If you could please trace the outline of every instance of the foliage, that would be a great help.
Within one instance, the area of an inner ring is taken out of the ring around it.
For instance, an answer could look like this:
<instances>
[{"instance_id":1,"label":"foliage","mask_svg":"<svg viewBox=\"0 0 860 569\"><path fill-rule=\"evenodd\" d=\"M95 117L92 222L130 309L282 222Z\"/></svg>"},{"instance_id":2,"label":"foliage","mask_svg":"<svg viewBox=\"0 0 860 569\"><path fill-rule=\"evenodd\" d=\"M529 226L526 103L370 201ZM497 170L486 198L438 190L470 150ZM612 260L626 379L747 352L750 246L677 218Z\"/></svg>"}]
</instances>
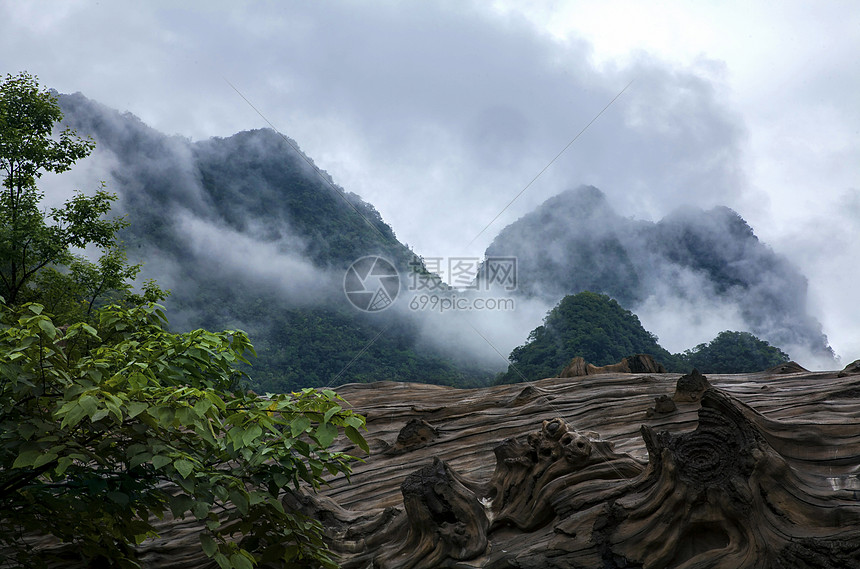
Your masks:
<instances>
[{"instance_id":1,"label":"foliage","mask_svg":"<svg viewBox=\"0 0 860 569\"><path fill-rule=\"evenodd\" d=\"M600 366L618 362L625 357L639 353L650 354L670 370L677 367L675 358L657 343L657 338L643 328L636 315L620 306L616 301L605 295L588 292L584 292L574 295L568 295L546 315L543 325L530 332L527 343L514 349L509 358L511 364L508 371L496 377L496 384L513 383L556 376L575 357L580 356L590 363Z\"/></svg>"},{"instance_id":2,"label":"foliage","mask_svg":"<svg viewBox=\"0 0 860 569\"><path fill-rule=\"evenodd\" d=\"M657 338L642 327L637 316L606 295L586 292L567 296L547 314L543 324L531 332L527 343L511 351L509 370L496 378L496 384L513 383L556 376L574 357L580 356L590 363L600 366L617 362L627 356L638 353L650 354L671 372L688 372L695 367L704 373L743 373L761 371L789 361L789 355L747 332L722 332L709 344L701 344L681 354L671 354L657 343Z\"/></svg>"},{"instance_id":3,"label":"foliage","mask_svg":"<svg viewBox=\"0 0 860 569\"><path fill-rule=\"evenodd\" d=\"M326 553L318 522L284 509L278 497L285 489L318 488L326 475L348 474L351 457L328 449L342 428L353 442L368 450L358 430L364 426L363 418L344 408L335 392L323 390L259 397L249 392L231 391L238 379L234 367L253 351L246 335L240 331L168 333L160 307L150 304L129 308L110 306L97 311L96 326L81 322L60 328L38 304L28 304L16 310L3 306L0 352L0 543L15 552L19 563L32 567L35 561L23 537L38 531L51 534L92 558L103 557L120 567L135 567L133 546L155 535L151 516L195 517L206 525L200 537L202 550L222 567L248 568L257 563L278 560L294 563L311 558L328 567L336 566Z\"/></svg>"},{"instance_id":4,"label":"foliage","mask_svg":"<svg viewBox=\"0 0 860 569\"><path fill-rule=\"evenodd\" d=\"M66 171L79 159L88 155L94 146L93 141L81 139L70 129L61 130L57 139L52 138L53 125L63 117L54 95L40 88L35 78L23 72L15 76L7 75L0 87L0 168L3 172L3 187L0 193L0 295L9 305L16 306L29 302L40 302L50 306L60 320L72 322L90 314L100 297L115 291L130 291L128 283L138 272L139 266L128 264L116 240L116 233L128 224L122 218L104 219L116 197L101 187L92 197L77 193L60 208L53 208L46 214L38 207L43 197L35 182L46 172L58 173ZM100 251L100 258L95 264L74 251L90 247ZM153 298L163 298L163 294L152 286Z\"/></svg>"},{"instance_id":5,"label":"foliage","mask_svg":"<svg viewBox=\"0 0 860 569\"><path fill-rule=\"evenodd\" d=\"M690 367L694 367L704 373L746 373L762 371L779 365L788 362L790 358L785 352L748 332L724 331L708 344L702 343L691 349L685 351L681 356Z\"/></svg>"}]
</instances>

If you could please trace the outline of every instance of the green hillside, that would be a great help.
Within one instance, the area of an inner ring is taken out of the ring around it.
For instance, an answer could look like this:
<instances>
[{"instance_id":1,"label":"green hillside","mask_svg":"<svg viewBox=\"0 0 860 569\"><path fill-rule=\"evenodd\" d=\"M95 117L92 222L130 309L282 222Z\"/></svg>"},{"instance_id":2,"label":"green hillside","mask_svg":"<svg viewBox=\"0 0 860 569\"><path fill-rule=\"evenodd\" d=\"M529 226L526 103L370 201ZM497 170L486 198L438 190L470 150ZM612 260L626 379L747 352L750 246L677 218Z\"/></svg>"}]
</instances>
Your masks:
<instances>
[{"instance_id":1,"label":"green hillside","mask_svg":"<svg viewBox=\"0 0 860 569\"><path fill-rule=\"evenodd\" d=\"M723 331L710 343L699 345L680 354L672 354L659 345L657 337L644 329L636 315L608 296L591 292L567 296L547 314L543 324L532 331L525 344L514 349L509 356L510 365L507 371L498 375L494 383L503 384L530 381L557 376L574 357L582 357L589 363L599 366L615 363L628 356L641 353L651 355L670 372L687 372L694 368L704 373L745 373L761 371L789 361L789 355L748 332Z\"/></svg>"},{"instance_id":2,"label":"green hillside","mask_svg":"<svg viewBox=\"0 0 860 569\"><path fill-rule=\"evenodd\" d=\"M709 343L700 344L680 355L690 367L694 367L705 373L742 373L760 371L774 367L790 361L789 355L777 348L747 332L724 331Z\"/></svg>"},{"instance_id":3,"label":"green hillside","mask_svg":"<svg viewBox=\"0 0 860 569\"><path fill-rule=\"evenodd\" d=\"M530 333L527 343L512 350L509 359L511 364L506 372L497 376L496 383L513 383L556 376L572 358L580 356L590 363L600 366L618 362L624 357L639 353L650 354L668 369L680 369L680 364L675 357L659 345L655 336L643 328L637 316L606 295L589 292L582 292L575 295L568 295L547 314L543 324Z\"/></svg>"}]
</instances>

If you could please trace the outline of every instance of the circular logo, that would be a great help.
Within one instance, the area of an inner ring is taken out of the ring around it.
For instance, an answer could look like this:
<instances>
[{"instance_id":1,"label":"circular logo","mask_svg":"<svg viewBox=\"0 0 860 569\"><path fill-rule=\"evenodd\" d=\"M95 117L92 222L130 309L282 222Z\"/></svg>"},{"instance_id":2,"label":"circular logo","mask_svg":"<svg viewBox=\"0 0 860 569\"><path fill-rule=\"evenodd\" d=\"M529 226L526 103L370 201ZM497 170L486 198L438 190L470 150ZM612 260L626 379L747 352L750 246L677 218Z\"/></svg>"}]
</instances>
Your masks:
<instances>
[{"instance_id":1,"label":"circular logo","mask_svg":"<svg viewBox=\"0 0 860 569\"><path fill-rule=\"evenodd\" d=\"M358 309L368 312L378 312L387 308L395 301L400 289L400 277L394 265L385 259L377 256L366 256L357 260L347 269L344 279L344 291L349 301Z\"/></svg>"}]
</instances>

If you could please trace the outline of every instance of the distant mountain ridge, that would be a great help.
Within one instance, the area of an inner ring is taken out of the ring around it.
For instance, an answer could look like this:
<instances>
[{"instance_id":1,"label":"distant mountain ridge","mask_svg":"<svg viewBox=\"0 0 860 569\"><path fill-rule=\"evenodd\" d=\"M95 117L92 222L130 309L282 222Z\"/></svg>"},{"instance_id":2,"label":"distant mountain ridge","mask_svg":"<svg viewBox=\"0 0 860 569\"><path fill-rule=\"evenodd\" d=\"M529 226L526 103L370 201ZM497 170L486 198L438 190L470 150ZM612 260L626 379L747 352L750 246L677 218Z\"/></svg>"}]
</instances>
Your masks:
<instances>
[{"instance_id":1,"label":"distant mountain ridge","mask_svg":"<svg viewBox=\"0 0 860 569\"><path fill-rule=\"evenodd\" d=\"M168 206L192 209L198 216L219 221L239 232L247 231L251 222L262 224L262 239L277 240L287 230L304 239L305 254L320 266L332 265L345 266L371 249L407 261L412 255L371 205L336 185L327 173L315 171L311 158L296 152L297 144L270 129L243 131L226 138L214 138L195 142L176 136L167 136L151 128L129 113L122 114L77 94L60 96L60 103L65 115L64 123L96 139L99 149L105 149L115 156L120 166L110 172L120 185L121 202L134 217L129 235L143 233L145 224L164 222L163 209ZM332 225L337 225L337 231L325 232Z\"/></svg>"},{"instance_id":2,"label":"distant mountain ridge","mask_svg":"<svg viewBox=\"0 0 860 569\"><path fill-rule=\"evenodd\" d=\"M807 312L807 283L805 277L786 259L776 254L756 237L752 229L740 215L725 206L706 211L692 208L678 210L655 223L623 217L613 210L600 190L591 186L584 186L552 197L533 211L503 229L486 250L486 256L515 256L518 260L518 294L544 299L553 304L566 295L586 291L607 294L635 313L648 300L658 299L662 305L672 306L673 300L699 301L703 304L720 304L736 310L750 332L788 351L799 350L825 358L834 358L820 323Z\"/></svg>"},{"instance_id":3,"label":"distant mountain ridge","mask_svg":"<svg viewBox=\"0 0 860 569\"><path fill-rule=\"evenodd\" d=\"M366 315L349 305L342 288L346 267L364 255L379 255L391 260L403 276L415 258L371 204L337 186L328 174L317 171L309 157L296 151L296 143L267 128L196 142L158 132L133 115L112 110L79 94L59 96L67 125L98 142L93 157L108 175L109 189L120 194L117 211L128 214L131 225L123 234L131 260L147 262L143 272L174 292L167 304L175 328L242 328L250 333L260 355L252 371L256 389L277 391L358 381L401 380L472 386L489 381L497 370L442 352L458 342L456 334L434 348L427 335L445 336L464 323L455 318L424 330L426 316L404 308ZM795 344L817 354L831 354L819 323L805 312L806 281L796 269L760 242L743 219L729 208L679 211L656 223L623 218L610 207L601 191L591 186L561 193L501 231L487 250L487 256L518 257L518 296L538 298L553 307L566 295L584 291L607 294L634 312L651 299L720 300L742 313L749 331L790 352Z\"/></svg>"},{"instance_id":4,"label":"distant mountain ridge","mask_svg":"<svg viewBox=\"0 0 860 569\"><path fill-rule=\"evenodd\" d=\"M335 385L351 381L423 379L430 382L459 385L474 384L480 372L464 372L441 355L416 348L417 324L391 311L375 314L361 313L348 303L341 286L347 266L364 255L380 255L392 261L403 274L414 257L370 204L336 186L326 172L317 172L308 156L295 152L296 143L267 128L195 142L157 132L129 113L121 114L79 94L58 96L66 124L83 136L92 136L97 144L93 159L103 160L110 175L109 190L119 193L118 212L127 213L131 225L122 235L132 260L145 262L143 276L156 278L173 292L167 303L172 324L178 328L241 328L249 332L259 353L252 370L253 388L281 392L307 386Z\"/></svg>"}]
</instances>

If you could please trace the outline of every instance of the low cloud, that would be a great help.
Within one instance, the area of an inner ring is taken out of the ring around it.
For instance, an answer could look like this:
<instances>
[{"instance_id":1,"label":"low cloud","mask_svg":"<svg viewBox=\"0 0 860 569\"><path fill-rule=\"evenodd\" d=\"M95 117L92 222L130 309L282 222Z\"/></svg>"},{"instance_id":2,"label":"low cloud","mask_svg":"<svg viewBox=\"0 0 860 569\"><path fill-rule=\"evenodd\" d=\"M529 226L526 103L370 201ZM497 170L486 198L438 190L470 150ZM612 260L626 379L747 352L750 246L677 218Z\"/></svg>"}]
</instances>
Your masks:
<instances>
[{"instance_id":1,"label":"low cloud","mask_svg":"<svg viewBox=\"0 0 860 569\"><path fill-rule=\"evenodd\" d=\"M265 230L260 226L252 226L241 232L227 226L200 218L197 214L184 210L177 215L175 221L179 229L179 235L184 241L193 262L206 267L212 278L219 278L225 286L234 286L250 293L265 297L273 295L295 306L300 306L331 303L332 299L343 295L342 286L335 275L317 267L307 258L301 255L302 249L299 238L282 236L276 240L268 240L261 234Z\"/></svg>"}]
</instances>

